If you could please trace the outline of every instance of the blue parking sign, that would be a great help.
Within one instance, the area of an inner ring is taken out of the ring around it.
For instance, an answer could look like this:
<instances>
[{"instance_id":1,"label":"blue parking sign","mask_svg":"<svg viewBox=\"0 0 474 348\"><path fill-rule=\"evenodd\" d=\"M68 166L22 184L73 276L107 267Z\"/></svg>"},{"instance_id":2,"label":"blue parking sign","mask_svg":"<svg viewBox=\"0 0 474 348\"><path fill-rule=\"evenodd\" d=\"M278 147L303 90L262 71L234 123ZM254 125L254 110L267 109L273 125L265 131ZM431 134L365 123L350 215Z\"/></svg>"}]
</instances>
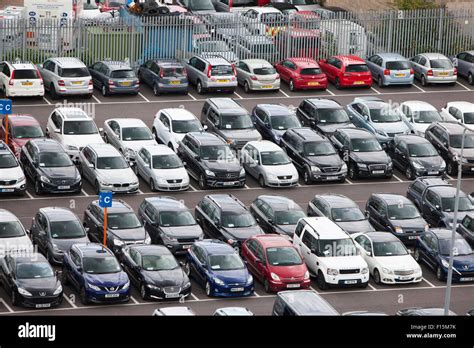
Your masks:
<instances>
[{"instance_id":1,"label":"blue parking sign","mask_svg":"<svg viewBox=\"0 0 474 348\"><path fill-rule=\"evenodd\" d=\"M0 114L4 115L11 114L12 112L12 100L6 99L1 99L0 102Z\"/></svg>"},{"instance_id":2,"label":"blue parking sign","mask_svg":"<svg viewBox=\"0 0 474 348\"><path fill-rule=\"evenodd\" d=\"M99 192L99 205L101 208L105 208L112 207L112 196L113 196L112 192L108 191L103 191Z\"/></svg>"}]
</instances>

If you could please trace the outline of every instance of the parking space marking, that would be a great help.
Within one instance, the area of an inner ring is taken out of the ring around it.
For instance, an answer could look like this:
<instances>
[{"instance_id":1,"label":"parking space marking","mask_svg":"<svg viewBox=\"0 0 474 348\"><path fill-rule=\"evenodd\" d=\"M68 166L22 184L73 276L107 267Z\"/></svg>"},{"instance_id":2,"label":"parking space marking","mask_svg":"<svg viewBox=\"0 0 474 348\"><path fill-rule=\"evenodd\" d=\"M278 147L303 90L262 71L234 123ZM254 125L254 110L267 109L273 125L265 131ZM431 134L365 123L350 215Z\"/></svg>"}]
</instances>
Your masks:
<instances>
[{"instance_id":1,"label":"parking space marking","mask_svg":"<svg viewBox=\"0 0 474 348\"><path fill-rule=\"evenodd\" d=\"M399 181L400 182L404 182L404 181L394 174L393 173L393 177Z\"/></svg>"},{"instance_id":2,"label":"parking space marking","mask_svg":"<svg viewBox=\"0 0 474 348\"><path fill-rule=\"evenodd\" d=\"M195 294L191 292L190 294L192 298L196 301L200 301L200 299L195 295L193 295Z\"/></svg>"},{"instance_id":3,"label":"parking space marking","mask_svg":"<svg viewBox=\"0 0 474 348\"><path fill-rule=\"evenodd\" d=\"M194 189L194 185L193 187L190 183L189 186L189 187L192 191L196 191L194 192L198 191L195 187Z\"/></svg>"},{"instance_id":4,"label":"parking space marking","mask_svg":"<svg viewBox=\"0 0 474 348\"><path fill-rule=\"evenodd\" d=\"M43 100L49 105L53 104L47 99L47 98L43 96Z\"/></svg>"},{"instance_id":5,"label":"parking space marking","mask_svg":"<svg viewBox=\"0 0 474 348\"><path fill-rule=\"evenodd\" d=\"M4 298L0 298L0 301L10 313L13 313L14 312L12 308L6 303L7 302L2 299Z\"/></svg>"},{"instance_id":6,"label":"parking space marking","mask_svg":"<svg viewBox=\"0 0 474 348\"><path fill-rule=\"evenodd\" d=\"M371 85L371 90L375 91L376 93L380 95L381 94L383 94L377 90L373 87Z\"/></svg>"},{"instance_id":7,"label":"parking space marking","mask_svg":"<svg viewBox=\"0 0 474 348\"><path fill-rule=\"evenodd\" d=\"M369 283L368 285L373 291L377 291L377 289Z\"/></svg>"},{"instance_id":8,"label":"parking space marking","mask_svg":"<svg viewBox=\"0 0 474 348\"><path fill-rule=\"evenodd\" d=\"M258 297L262 297L257 293L254 289L254 296Z\"/></svg>"},{"instance_id":9,"label":"parking space marking","mask_svg":"<svg viewBox=\"0 0 474 348\"><path fill-rule=\"evenodd\" d=\"M31 194L30 194L28 190L25 190L26 193L30 199L37 199Z\"/></svg>"},{"instance_id":10,"label":"parking space marking","mask_svg":"<svg viewBox=\"0 0 474 348\"><path fill-rule=\"evenodd\" d=\"M77 306L67 297L69 296L65 296L67 295L63 293L63 297L73 308L77 308Z\"/></svg>"},{"instance_id":11,"label":"parking space marking","mask_svg":"<svg viewBox=\"0 0 474 348\"><path fill-rule=\"evenodd\" d=\"M331 90L327 88L325 91L327 92L332 96L336 96L336 94L331 91Z\"/></svg>"},{"instance_id":12,"label":"parking space marking","mask_svg":"<svg viewBox=\"0 0 474 348\"><path fill-rule=\"evenodd\" d=\"M96 103L102 104L102 102L94 95L92 95L92 98L96 101L98 102ZM115 104L114 102L113 104Z\"/></svg>"},{"instance_id":13,"label":"parking space marking","mask_svg":"<svg viewBox=\"0 0 474 348\"><path fill-rule=\"evenodd\" d=\"M319 292L312 286L309 287L309 288L319 294Z\"/></svg>"},{"instance_id":14,"label":"parking space marking","mask_svg":"<svg viewBox=\"0 0 474 348\"><path fill-rule=\"evenodd\" d=\"M150 102L150 100L144 96L140 91L138 94L138 95L143 98L146 102Z\"/></svg>"},{"instance_id":15,"label":"parking space marking","mask_svg":"<svg viewBox=\"0 0 474 348\"><path fill-rule=\"evenodd\" d=\"M447 174L446 173L446 177L450 180L456 180L454 178Z\"/></svg>"},{"instance_id":16,"label":"parking space marking","mask_svg":"<svg viewBox=\"0 0 474 348\"><path fill-rule=\"evenodd\" d=\"M422 277L423 282L424 281L433 288L435 288L437 287L426 279L427 278Z\"/></svg>"},{"instance_id":17,"label":"parking space marking","mask_svg":"<svg viewBox=\"0 0 474 348\"><path fill-rule=\"evenodd\" d=\"M290 96L282 90L280 88L279 90L286 98L290 98Z\"/></svg>"},{"instance_id":18,"label":"parking space marking","mask_svg":"<svg viewBox=\"0 0 474 348\"><path fill-rule=\"evenodd\" d=\"M349 184L351 185L355 183L352 182L346 177L345 181Z\"/></svg>"},{"instance_id":19,"label":"parking space marking","mask_svg":"<svg viewBox=\"0 0 474 348\"><path fill-rule=\"evenodd\" d=\"M141 194L145 193L139 189L138 190L137 192Z\"/></svg>"},{"instance_id":20,"label":"parking space marking","mask_svg":"<svg viewBox=\"0 0 474 348\"><path fill-rule=\"evenodd\" d=\"M426 91L422 89L422 88L418 86L414 83L411 85L413 86L422 92L426 92Z\"/></svg>"},{"instance_id":21,"label":"parking space marking","mask_svg":"<svg viewBox=\"0 0 474 348\"><path fill-rule=\"evenodd\" d=\"M188 96L190 97L195 101L198 99L196 98L192 95L192 94L188 92Z\"/></svg>"},{"instance_id":22,"label":"parking space marking","mask_svg":"<svg viewBox=\"0 0 474 348\"><path fill-rule=\"evenodd\" d=\"M86 196L88 197L90 195L83 189L81 189L81 193Z\"/></svg>"},{"instance_id":23,"label":"parking space marking","mask_svg":"<svg viewBox=\"0 0 474 348\"><path fill-rule=\"evenodd\" d=\"M244 186L246 189L250 189L250 187L246 184L244 184Z\"/></svg>"},{"instance_id":24,"label":"parking space marking","mask_svg":"<svg viewBox=\"0 0 474 348\"><path fill-rule=\"evenodd\" d=\"M462 84L458 81L456 81L457 84L461 86L465 89L469 91L471 91L471 89L466 86L463 84Z\"/></svg>"},{"instance_id":25,"label":"parking space marking","mask_svg":"<svg viewBox=\"0 0 474 348\"><path fill-rule=\"evenodd\" d=\"M132 296L130 296L130 298L135 304L139 304L139 302Z\"/></svg>"},{"instance_id":26,"label":"parking space marking","mask_svg":"<svg viewBox=\"0 0 474 348\"><path fill-rule=\"evenodd\" d=\"M243 97L236 92L234 90L234 93L238 98L243 99L245 99Z\"/></svg>"}]
</instances>

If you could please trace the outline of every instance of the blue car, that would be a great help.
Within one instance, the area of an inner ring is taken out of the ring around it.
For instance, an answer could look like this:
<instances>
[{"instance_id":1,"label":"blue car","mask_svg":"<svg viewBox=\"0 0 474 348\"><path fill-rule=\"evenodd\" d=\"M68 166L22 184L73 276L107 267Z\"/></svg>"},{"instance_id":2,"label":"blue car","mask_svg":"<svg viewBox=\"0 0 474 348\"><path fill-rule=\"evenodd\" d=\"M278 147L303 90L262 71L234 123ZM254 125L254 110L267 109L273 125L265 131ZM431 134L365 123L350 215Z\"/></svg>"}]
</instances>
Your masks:
<instances>
[{"instance_id":1,"label":"blue car","mask_svg":"<svg viewBox=\"0 0 474 348\"><path fill-rule=\"evenodd\" d=\"M97 303L122 302L129 302L130 294L130 282L126 273L122 270L120 265L112 252L107 248L103 248L102 245L95 243L83 243L79 244L74 244L69 251L64 254L62 275L64 284L70 283L79 293L82 304Z\"/></svg>"},{"instance_id":2,"label":"blue car","mask_svg":"<svg viewBox=\"0 0 474 348\"><path fill-rule=\"evenodd\" d=\"M301 124L295 112L291 110L286 106L277 104L258 104L253 110L251 116L252 121L263 138L271 141L279 145L281 138L286 131L286 130L297 127L301 127Z\"/></svg>"},{"instance_id":3,"label":"blue car","mask_svg":"<svg viewBox=\"0 0 474 348\"><path fill-rule=\"evenodd\" d=\"M254 291L254 283L252 275L250 274L241 258L232 246L221 241L208 239L197 242L195 242L188 251L185 264L185 273L189 276L193 278L205 288L207 296L228 297L251 296Z\"/></svg>"},{"instance_id":4,"label":"blue car","mask_svg":"<svg viewBox=\"0 0 474 348\"><path fill-rule=\"evenodd\" d=\"M370 57L366 60L366 64L371 72L373 81L377 82L378 86L381 87L392 85L406 85L411 86L414 81L414 73L410 61L401 55L394 53L379 53L381 54L376 54Z\"/></svg>"},{"instance_id":5,"label":"blue car","mask_svg":"<svg viewBox=\"0 0 474 348\"><path fill-rule=\"evenodd\" d=\"M436 272L436 275L439 280L446 280L449 264L449 259L452 231L447 229L430 229L422 234L417 240L414 251L414 257L417 262L422 262L426 264ZM458 282L465 282L474 281L474 252L470 246L460 234L457 232L453 249L454 250L453 265L453 281Z\"/></svg>"}]
</instances>

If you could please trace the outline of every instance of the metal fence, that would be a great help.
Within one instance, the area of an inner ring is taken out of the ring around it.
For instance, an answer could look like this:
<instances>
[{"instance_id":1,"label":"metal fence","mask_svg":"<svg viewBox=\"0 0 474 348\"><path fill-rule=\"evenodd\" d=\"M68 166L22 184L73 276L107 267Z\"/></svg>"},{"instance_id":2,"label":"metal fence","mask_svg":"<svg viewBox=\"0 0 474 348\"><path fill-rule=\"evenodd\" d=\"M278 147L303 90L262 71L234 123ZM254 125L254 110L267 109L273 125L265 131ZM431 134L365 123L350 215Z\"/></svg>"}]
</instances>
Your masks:
<instances>
[{"instance_id":1,"label":"metal fence","mask_svg":"<svg viewBox=\"0 0 474 348\"><path fill-rule=\"evenodd\" d=\"M90 21L40 20L33 22L24 19L0 20L0 60L12 60L18 58L39 63L52 56L72 56L81 58L87 65L104 58L119 59L128 58L134 67L151 58L185 58L197 53L218 53L232 60L254 58L262 58L274 62L290 56L299 56L319 59L335 54L353 54L366 57L378 52L396 52L409 57L421 52L434 51L450 56L467 49L474 49L474 7L456 11L440 9L409 11L379 11L348 13L337 13L329 19L314 13L281 15L269 13L258 19L251 12L220 13L202 16L186 14L151 17L137 17L122 11L120 17L94 22Z\"/></svg>"}]
</instances>

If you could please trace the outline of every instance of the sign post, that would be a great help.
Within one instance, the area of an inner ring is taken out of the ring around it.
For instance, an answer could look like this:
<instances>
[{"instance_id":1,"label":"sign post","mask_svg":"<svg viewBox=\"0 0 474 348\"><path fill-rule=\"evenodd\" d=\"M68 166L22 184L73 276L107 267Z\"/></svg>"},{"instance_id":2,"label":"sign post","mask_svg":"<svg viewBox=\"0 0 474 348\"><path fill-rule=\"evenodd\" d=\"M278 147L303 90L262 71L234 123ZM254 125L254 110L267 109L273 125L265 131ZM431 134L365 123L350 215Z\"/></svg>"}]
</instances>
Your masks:
<instances>
[{"instance_id":1,"label":"sign post","mask_svg":"<svg viewBox=\"0 0 474 348\"><path fill-rule=\"evenodd\" d=\"M112 207L112 192L108 191L103 191L99 192L99 206L104 209L104 214L103 235L103 247L106 247L107 226L107 209L108 207Z\"/></svg>"},{"instance_id":2,"label":"sign post","mask_svg":"<svg viewBox=\"0 0 474 348\"><path fill-rule=\"evenodd\" d=\"M12 113L12 101L8 99L4 99L0 100L0 114L5 115L5 142L8 146L9 132L9 124L8 115Z\"/></svg>"}]
</instances>

